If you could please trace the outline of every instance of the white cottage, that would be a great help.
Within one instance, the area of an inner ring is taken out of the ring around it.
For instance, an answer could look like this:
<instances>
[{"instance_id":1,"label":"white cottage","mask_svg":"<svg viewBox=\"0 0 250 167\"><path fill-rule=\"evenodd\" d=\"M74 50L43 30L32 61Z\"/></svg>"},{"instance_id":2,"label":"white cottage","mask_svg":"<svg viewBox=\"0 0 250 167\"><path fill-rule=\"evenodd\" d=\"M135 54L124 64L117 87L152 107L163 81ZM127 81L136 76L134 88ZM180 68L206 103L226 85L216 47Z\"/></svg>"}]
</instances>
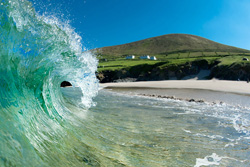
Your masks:
<instances>
[{"instance_id":1,"label":"white cottage","mask_svg":"<svg viewBox=\"0 0 250 167\"><path fill-rule=\"evenodd\" d=\"M139 59L150 59L150 56L148 55L144 55L139 57L141 58Z\"/></svg>"},{"instance_id":2,"label":"white cottage","mask_svg":"<svg viewBox=\"0 0 250 167\"><path fill-rule=\"evenodd\" d=\"M135 56L133 55L130 55L126 56L126 59L135 59Z\"/></svg>"},{"instance_id":3,"label":"white cottage","mask_svg":"<svg viewBox=\"0 0 250 167\"><path fill-rule=\"evenodd\" d=\"M150 60L156 60L158 59L154 56L152 56L151 55Z\"/></svg>"}]
</instances>

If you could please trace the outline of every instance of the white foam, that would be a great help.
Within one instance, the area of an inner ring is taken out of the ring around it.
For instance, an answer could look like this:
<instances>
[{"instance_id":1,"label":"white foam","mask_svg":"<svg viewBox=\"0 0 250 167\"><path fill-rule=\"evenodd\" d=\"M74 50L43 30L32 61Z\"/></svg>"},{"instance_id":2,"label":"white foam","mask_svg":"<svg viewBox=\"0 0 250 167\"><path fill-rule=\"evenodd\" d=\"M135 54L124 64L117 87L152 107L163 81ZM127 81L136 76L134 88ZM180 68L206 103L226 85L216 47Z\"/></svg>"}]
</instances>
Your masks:
<instances>
[{"instance_id":1,"label":"white foam","mask_svg":"<svg viewBox=\"0 0 250 167\"><path fill-rule=\"evenodd\" d=\"M184 129L182 129L183 131L187 133L191 133L191 131Z\"/></svg>"},{"instance_id":2,"label":"white foam","mask_svg":"<svg viewBox=\"0 0 250 167\"><path fill-rule=\"evenodd\" d=\"M220 135L207 135L199 133L195 134L195 136L207 137L211 139L223 139L224 137Z\"/></svg>"},{"instance_id":3,"label":"white foam","mask_svg":"<svg viewBox=\"0 0 250 167\"><path fill-rule=\"evenodd\" d=\"M234 147L234 144L232 143L228 143L230 144L226 144L225 147L229 147L230 146Z\"/></svg>"},{"instance_id":4,"label":"white foam","mask_svg":"<svg viewBox=\"0 0 250 167\"><path fill-rule=\"evenodd\" d=\"M206 166L213 165L220 165L220 161L222 160L222 157L220 157L215 153L211 154L213 155L207 156L206 157L202 159L200 158L196 158L196 163L194 167Z\"/></svg>"},{"instance_id":5,"label":"white foam","mask_svg":"<svg viewBox=\"0 0 250 167\"><path fill-rule=\"evenodd\" d=\"M202 159L200 158L196 158L196 165L195 163L194 167L207 166L211 165L215 165L219 166L223 158L224 159L229 159L235 161L241 162L245 162L247 160L238 160L234 158L226 157L221 157L215 153L212 153L212 155L206 156L206 157Z\"/></svg>"}]
</instances>

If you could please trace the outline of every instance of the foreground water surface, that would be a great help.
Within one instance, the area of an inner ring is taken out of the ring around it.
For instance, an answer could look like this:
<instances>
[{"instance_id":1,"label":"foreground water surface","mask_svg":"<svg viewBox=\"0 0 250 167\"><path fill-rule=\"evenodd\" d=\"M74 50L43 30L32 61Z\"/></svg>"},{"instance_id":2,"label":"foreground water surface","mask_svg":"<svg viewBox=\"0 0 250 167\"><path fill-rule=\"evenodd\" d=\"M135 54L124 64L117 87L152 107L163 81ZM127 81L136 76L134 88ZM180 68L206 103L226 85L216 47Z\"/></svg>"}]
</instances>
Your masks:
<instances>
[{"instance_id":1,"label":"foreground water surface","mask_svg":"<svg viewBox=\"0 0 250 167\"><path fill-rule=\"evenodd\" d=\"M80 125L78 134L81 134L81 143L76 144L78 149L82 149L78 153L83 164L93 166L198 166L207 165L232 166L249 166L250 147L250 110L246 108L235 107L227 105L217 105L193 103L164 99L157 99L126 95L102 90L96 98L97 105L91 108L82 119L82 125ZM65 93L72 96L72 91Z\"/></svg>"},{"instance_id":2,"label":"foreground water surface","mask_svg":"<svg viewBox=\"0 0 250 167\"><path fill-rule=\"evenodd\" d=\"M63 113L60 117L49 118L46 113L32 113L31 110L13 116L11 112L15 110L14 106L6 107L1 111L0 148L0 166L63 166L136 166L140 167L144 166L153 167L159 166L182 167L217 166L230 166L245 167L250 165L250 108L237 107L226 104L221 104L211 105L211 103L198 103L166 99L162 99L134 96L112 92L107 90L100 90L98 95L94 100L96 105L87 110L81 105L82 95L80 88L61 88L62 95ZM26 101L26 105L30 104Z\"/></svg>"}]
</instances>

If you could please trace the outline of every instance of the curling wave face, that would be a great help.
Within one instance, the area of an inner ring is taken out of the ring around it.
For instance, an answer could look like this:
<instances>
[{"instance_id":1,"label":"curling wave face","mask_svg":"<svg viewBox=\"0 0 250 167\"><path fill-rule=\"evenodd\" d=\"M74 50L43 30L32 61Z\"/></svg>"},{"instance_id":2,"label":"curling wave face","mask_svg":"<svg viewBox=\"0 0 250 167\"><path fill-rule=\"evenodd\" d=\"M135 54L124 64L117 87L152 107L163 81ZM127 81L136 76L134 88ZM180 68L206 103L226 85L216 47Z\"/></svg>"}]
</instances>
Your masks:
<instances>
[{"instance_id":1,"label":"curling wave face","mask_svg":"<svg viewBox=\"0 0 250 167\"><path fill-rule=\"evenodd\" d=\"M81 92L81 100L77 105L82 109L81 112L86 112L87 109L93 105L92 98L97 95L98 87L98 82L95 76L97 61L91 54L82 50L81 39L68 24L62 23L55 17L40 16L34 10L31 3L25 0L13 0L9 1L1 0L0 5L0 76L0 128L0 139L1 143L0 156L0 166L26 166L31 163L35 166L42 166L53 157L45 156L41 156L55 147L59 147L60 139L64 138L67 133L66 124L76 124L74 116L65 104L65 101L61 92L60 83L65 80L70 81L74 87L78 87ZM56 149L63 154L63 149ZM51 146L50 143L58 143Z\"/></svg>"}]
</instances>

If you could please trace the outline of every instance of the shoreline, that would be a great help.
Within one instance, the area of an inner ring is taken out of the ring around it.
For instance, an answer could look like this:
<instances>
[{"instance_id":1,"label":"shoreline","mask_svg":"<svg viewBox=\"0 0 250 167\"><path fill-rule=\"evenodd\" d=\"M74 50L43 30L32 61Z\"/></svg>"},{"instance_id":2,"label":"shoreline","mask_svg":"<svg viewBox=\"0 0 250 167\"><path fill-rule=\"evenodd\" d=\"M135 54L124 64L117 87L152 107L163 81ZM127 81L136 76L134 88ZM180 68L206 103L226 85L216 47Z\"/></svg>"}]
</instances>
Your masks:
<instances>
[{"instance_id":1,"label":"shoreline","mask_svg":"<svg viewBox=\"0 0 250 167\"><path fill-rule=\"evenodd\" d=\"M134 82L130 82L110 83L106 83L100 84L102 87L107 88L155 88L164 89L191 89L202 90L215 91L233 93L246 95L250 95L250 83L248 83L244 81L236 81L216 80L167 80L163 81L150 81Z\"/></svg>"},{"instance_id":2,"label":"shoreline","mask_svg":"<svg viewBox=\"0 0 250 167\"><path fill-rule=\"evenodd\" d=\"M111 83L99 84L105 89L110 89L113 91L133 95L156 98L161 98L179 100L191 102L207 102L213 104L224 104L222 103L230 104L235 106L250 107L249 100L250 102L250 83L245 82L241 81L232 81L210 80L170 80L166 81L155 81L137 82L115 83Z\"/></svg>"}]
</instances>

